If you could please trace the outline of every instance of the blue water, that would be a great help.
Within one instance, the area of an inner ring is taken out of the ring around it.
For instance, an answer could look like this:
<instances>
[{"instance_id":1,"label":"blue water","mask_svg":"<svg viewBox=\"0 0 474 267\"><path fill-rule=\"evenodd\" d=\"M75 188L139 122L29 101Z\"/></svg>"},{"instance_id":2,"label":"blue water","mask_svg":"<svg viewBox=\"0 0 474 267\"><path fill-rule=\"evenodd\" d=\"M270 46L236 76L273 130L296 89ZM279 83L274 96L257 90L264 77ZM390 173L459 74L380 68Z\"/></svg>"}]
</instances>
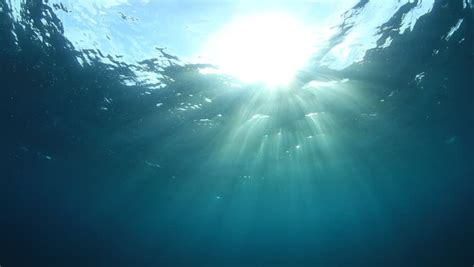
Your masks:
<instances>
[{"instance_id":1,"label":"blue water","mask_svg":"<svg viewBox=\"0 0 474 267\"><path fill-rule=\"evenodd\" d=\"M184 63L172 53L162 49L159 57L129 62L96 49L77 48L60 18L71 11L57 1L14 1L0 0L0 145L0 266L412 266L471 266L474 262L474 92L473 3L467 0L435 1L428 11L407 26L402 22L423 4L421 0L405 4L360 40L377 37L376 45L367 48L360 60L334 61L327 55L353 30L371 23L359 17L372 17L368 1L361 1L346 12L336 34L328 42L311 67L301 72L286 90L267 91L260 84L245 84L225 75L205 75L200 72L201 65ZM159 74L159 79L142 79L146 73ZM123 18L139 25L130 14Z\"/></svg>"}]
</instances>

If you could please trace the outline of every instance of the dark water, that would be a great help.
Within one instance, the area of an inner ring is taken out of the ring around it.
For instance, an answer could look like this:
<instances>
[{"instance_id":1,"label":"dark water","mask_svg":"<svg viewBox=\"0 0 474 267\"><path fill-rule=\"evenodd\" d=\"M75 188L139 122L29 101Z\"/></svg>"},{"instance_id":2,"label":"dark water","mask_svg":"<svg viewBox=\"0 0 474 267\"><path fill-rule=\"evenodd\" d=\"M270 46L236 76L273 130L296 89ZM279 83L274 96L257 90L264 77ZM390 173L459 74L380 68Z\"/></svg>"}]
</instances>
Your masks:
<instances>
[{"instance_id":1,"label":"dark water","mask_svg":"<svg viewBox=\"0 0 474 267\"><path fill-rule=\"evenodd\" d=\"M0 2L0 95L1 99L0 262L1 267L20 266L472 266L474 262L474 118L473 11L469 1L436 1L431 12L421 17L411 32L395 33L405 12L418 4L406 4L381 29L381 43L389 36L394 39L388 48L370 50L362 61L339 71L316 66L313 70L299 74L298 83L303 84L313 79L350 81L316 95L300 89L272 93L271 98L255 85L229 91L226 77L201 75L196 65L170 64L162 69L154 58L132 65L120 62L110 66L97 59L107 57L98 51L77 51L64 35L61 22L55 12L63 12L61 6L31 0L22 5L21 20L14 20L8 0ZM133 79L136 69L161 72L168 83L164 89L150 90L148 84L124 85L124 78ZM327 46L335 46L351 25L341 25L340 33ZM75 58L86 56L96 60L82 66ZM462 18L462 24L448 39L446 34ZM346 16L352 16L369 1L362 1Z\"/></svg>"}]
</instances>

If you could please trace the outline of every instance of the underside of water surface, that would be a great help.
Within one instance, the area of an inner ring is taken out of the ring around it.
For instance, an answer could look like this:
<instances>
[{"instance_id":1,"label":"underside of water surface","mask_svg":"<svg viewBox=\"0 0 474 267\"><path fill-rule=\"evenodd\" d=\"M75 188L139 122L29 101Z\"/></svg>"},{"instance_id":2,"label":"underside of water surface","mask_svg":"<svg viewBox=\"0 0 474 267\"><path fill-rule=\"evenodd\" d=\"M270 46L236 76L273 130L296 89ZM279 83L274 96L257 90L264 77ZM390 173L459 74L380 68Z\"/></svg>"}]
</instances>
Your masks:
<instances>
[{"instance_id":1,"label":"underside of water surface","mask_svg":"<svg viewBox=\"0 0 474 267\"><path fill-rule=\"evenodd\" d=\"M473 2L469 0L420 0L222 1L200 0L165 1L141 0L52 0L46 1L0 0L0 266L429 266L472 266L474 262L474 47Z\"/></svg>"}]
</instances>

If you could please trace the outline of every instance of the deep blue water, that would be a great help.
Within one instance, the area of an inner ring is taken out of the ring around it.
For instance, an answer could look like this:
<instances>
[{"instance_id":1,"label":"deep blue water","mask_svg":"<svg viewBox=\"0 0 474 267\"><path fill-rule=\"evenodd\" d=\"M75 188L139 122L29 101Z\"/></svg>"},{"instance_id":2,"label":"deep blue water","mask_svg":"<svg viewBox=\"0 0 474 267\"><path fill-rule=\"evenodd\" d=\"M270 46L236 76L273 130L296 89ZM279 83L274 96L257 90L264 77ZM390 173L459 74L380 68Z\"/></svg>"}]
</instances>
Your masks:
<instances>
[{"instance_id":1,"label":"deep blue water","mask_svg":"<svg viewBox=\"0 0 474 267\"><path fill-rule=\"evenodd\" d=\"M299 88L268 94L253 85L231 90L225 77L200 75L197 65L171 64L161 69L156 60L150 59L134 66L126 63L107 64L98 59L108 57L97 51L77 51L63 33L63 25L55 13L63 12L60 6L30 0L23 5L21 20L15 20L8 1L0 0L0 120L1 127L0 180L0 267L25 266L472 266L474 262L474 45L473 8L469 1L436 1L431 11L419 19L410 32L395 33L405 12L417 4L407 4L380 29L383 39L390 35L393 40L390 47L370 49L362 61L338 71L315 65L313 70L299 74L297 83L304 84L316 78L326 81L348 79L337 88L315 95ZM160 72L168 79L166 87L153 91L148 84L124 84L124 77L134 77L136 69ZM334 46L351 26L341 24L341 31L327 46ZM346 16L354 15L370 1L360 1ZM85 54L92 55L90 64L79 64L77 58ZM188 112L178 111L188 103L202 105ZM450 37L446 35L461 18L463 23ZM306 122L312 116L320 117L314 125Z\"/></svg>"}]
</instances>

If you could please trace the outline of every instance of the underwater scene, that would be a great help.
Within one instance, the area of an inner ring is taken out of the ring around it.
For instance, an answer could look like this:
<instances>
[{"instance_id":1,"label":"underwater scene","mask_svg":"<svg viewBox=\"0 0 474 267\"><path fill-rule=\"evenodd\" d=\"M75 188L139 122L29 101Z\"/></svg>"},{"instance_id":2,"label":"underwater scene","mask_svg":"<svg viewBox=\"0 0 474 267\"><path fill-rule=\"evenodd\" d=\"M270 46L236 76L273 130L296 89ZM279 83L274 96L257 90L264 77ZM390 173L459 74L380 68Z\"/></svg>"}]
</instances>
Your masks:
<instances>
[{"instance_id":1,"label":"underwater scene","mask_svg":"<svg viewBox=\"0 0 474 267\"><path fill-rule=\"evenodd\" d=\"M73 0L0 0L0 267L33 266L233 266L324 266L474 266L474 4L472 0Z\"/></svg>"}]
</instances>

